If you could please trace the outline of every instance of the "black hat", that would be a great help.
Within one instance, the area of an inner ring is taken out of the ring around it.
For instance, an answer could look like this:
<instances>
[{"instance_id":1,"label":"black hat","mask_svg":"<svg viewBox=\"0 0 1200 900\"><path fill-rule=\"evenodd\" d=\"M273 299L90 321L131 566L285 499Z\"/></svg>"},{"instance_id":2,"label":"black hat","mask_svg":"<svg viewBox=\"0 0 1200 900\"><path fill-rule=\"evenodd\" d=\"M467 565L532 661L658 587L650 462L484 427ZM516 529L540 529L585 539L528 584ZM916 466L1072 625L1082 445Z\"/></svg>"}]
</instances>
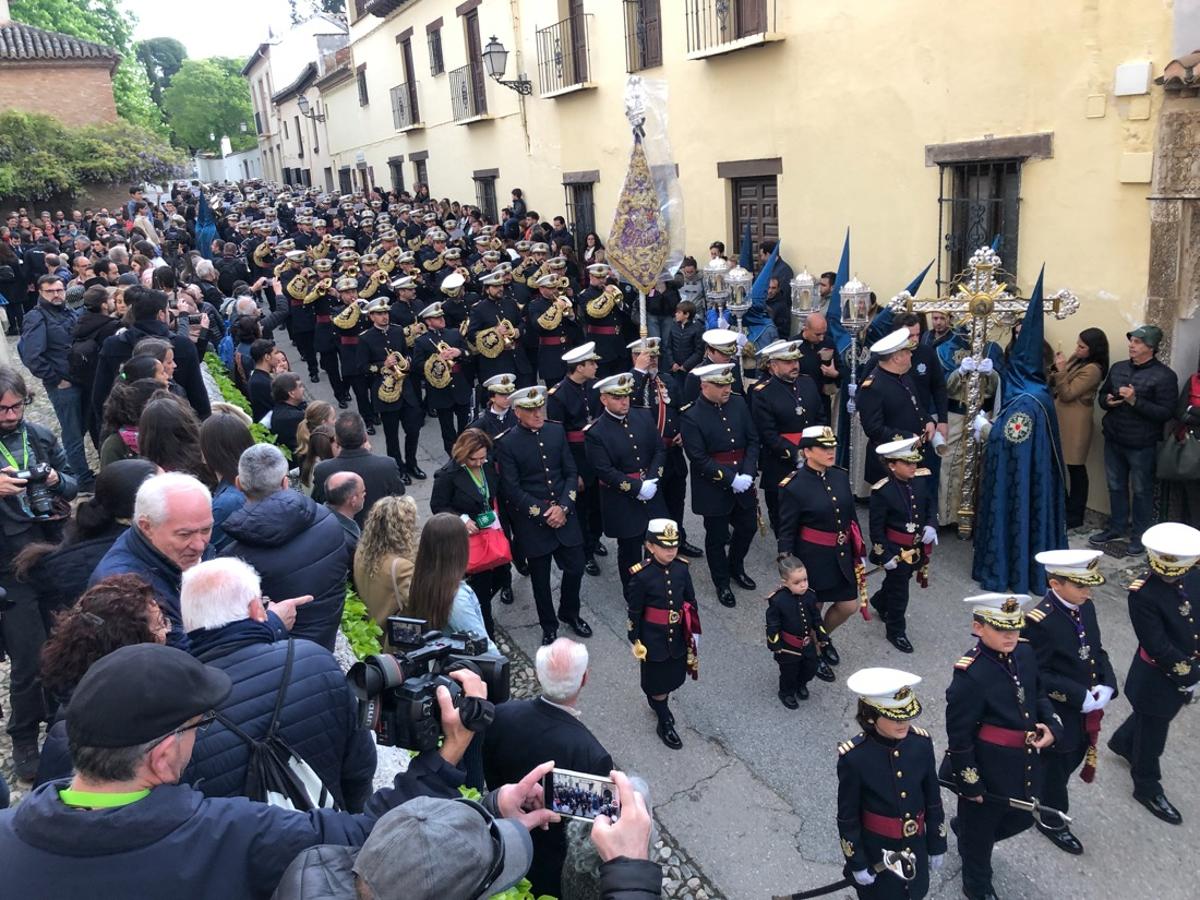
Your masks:
<instances>
[{"instance_id":1,"label":"black hat","mask_svg":"<svg viewBox=\"0 0 1200 900\"><path fill-rule=\"evenodd\" d=\"M227 698L232 689L231 679L225 672L206 665L180 649L148 643L121 647L97 661L84 675L74 692L66 716L68 737L71 743L85 747L116 748L133 747L167 735L193 717L214 709Z\"/></svg>"},{"instance_id":2,"label":"black hat","mask_svg":"<svg viewBox=\"0 0 1200 900\"><path fill-rule=\"evenodd\" d=\"M96 478L95 493L92 501L95 505L102 506L113 518L131 520L133 516L135 498L140 486L157 472L157 465L147 460L138 458L113 461L104 467Z\"/></svg>"}]
</instances>

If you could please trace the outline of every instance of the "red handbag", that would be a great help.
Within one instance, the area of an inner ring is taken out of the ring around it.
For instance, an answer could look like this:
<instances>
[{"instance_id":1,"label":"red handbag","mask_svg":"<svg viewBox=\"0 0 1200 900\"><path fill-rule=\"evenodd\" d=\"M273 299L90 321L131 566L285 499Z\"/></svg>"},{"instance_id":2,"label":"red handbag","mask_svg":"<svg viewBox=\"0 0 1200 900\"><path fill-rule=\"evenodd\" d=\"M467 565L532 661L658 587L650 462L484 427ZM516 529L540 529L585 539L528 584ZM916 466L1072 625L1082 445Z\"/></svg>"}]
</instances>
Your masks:
<instances>
[{"instance_id":1,"label":"red handbag","mask_svg":"<svg viewBox=\"0 0 1200 900\"><path fill-rule=\"evenodd\" d=\"M469 559L466 574L471 575L490 570L512 562L512 552L508 541L501 528L486 528L469 537Z\"/></svg>"}]
</instances>

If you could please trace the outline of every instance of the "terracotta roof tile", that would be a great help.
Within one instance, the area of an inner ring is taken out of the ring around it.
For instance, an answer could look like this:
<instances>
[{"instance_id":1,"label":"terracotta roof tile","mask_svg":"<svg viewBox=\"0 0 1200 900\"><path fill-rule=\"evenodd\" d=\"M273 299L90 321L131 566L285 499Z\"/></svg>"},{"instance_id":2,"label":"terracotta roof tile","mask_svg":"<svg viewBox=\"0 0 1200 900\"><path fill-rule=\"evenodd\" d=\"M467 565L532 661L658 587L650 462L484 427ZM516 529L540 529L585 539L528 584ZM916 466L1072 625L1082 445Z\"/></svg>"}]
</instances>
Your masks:
<instances>
[{"instance_id":1,"label":"terracotta roof tile","mask_svg":"<svg viewBox=\"0 0 1200 900\"><path fill-rule=\"evenodd\" d=\"M0 61L19 61L50 60L81 61L92 60L115 63L120 56L114 48L95 43L64 34L45 30L21 23L9 21L0 24Z\"/></svg>"},{"instance_id":2,"label":"terracotta roof tile","mask_svg":"<svg viewBox=\"0 0 1200 900\"><path fill-rule=\"evenodd\" d=\"M1162 74L1154 81L1168 90L1178 90L1195 87L1200 80L1200 50L1196 50L1170 62L1165 66Z\"/></svg>"}]
</instances>

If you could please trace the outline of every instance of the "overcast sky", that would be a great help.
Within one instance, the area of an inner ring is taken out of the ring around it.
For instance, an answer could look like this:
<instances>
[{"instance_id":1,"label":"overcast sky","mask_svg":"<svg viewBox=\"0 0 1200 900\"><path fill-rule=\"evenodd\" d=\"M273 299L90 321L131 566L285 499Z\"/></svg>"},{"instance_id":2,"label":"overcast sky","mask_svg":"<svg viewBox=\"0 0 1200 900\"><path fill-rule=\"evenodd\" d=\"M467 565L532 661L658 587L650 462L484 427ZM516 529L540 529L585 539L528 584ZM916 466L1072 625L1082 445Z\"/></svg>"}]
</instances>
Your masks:
<instances>
[{"instance_id":1,"label":"overcast sky","mask_svg":"<svg viewBox=\"0 0 1200 900\"><path fill-rule=\"evenodd\" d=\"M180 0L123 0L122 6L138 17L139 21L134 35L136 40L158 37L174 37L186 46L190 58L203 58L213 56L247 57L266 38L268 26L274 26L277 34L286 29L289 23L289 8L287 0L204 0L203 4Z\"/></svg>"}]
</instances>

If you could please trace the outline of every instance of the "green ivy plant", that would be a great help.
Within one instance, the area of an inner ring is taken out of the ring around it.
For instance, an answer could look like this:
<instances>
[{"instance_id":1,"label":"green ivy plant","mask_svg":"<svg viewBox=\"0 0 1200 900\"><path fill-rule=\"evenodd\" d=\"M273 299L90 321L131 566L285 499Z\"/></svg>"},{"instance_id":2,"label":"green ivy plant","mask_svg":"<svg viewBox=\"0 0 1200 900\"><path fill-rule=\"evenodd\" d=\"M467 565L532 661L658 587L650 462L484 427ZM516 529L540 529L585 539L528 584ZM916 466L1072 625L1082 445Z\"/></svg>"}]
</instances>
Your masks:
<instances>
[{"instance_id":1,"label":"green ivy plant","mask_svg":"<svg viewBox=\"0 0 1200 900\"><path fill-rule=\"evenodd\" d=\"M351 586L347 586L341 622L341 630L346 637L357 660L367 656L380 653L382 648L380 639L383 633L382 629L368 613L366 606Z\"/></svg>"}]
</instances>

